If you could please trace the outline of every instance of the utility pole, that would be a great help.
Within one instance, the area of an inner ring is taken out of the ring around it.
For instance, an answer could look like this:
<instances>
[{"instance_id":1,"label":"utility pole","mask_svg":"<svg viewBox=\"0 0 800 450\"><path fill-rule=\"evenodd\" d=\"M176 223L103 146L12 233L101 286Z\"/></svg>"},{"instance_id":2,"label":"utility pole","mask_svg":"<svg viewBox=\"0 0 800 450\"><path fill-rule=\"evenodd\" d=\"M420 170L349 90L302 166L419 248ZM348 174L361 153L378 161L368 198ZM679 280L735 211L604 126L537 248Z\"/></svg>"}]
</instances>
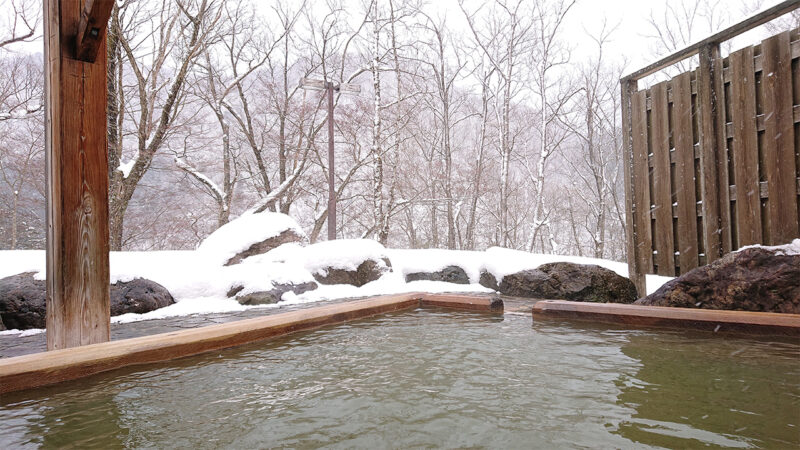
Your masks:
<instances>
[{"instance_id":1,"label":"utility pole","mask_svg":"<svg viewBox=\"0 0 800 450\"><path fill-rule=\"evenodd\" d=\"M360 85L343 83L339 84L324 80L318 80L306 78L300 79L300 87L306 90L326 91L327 100L328 146L328 212L327 216L328 232L328 240L336 240L336 203L335 180L334 126L334 103L333 99L334 91L341 93L351 93L356 94L360 92Z\"/></svg>"}]
</instances>

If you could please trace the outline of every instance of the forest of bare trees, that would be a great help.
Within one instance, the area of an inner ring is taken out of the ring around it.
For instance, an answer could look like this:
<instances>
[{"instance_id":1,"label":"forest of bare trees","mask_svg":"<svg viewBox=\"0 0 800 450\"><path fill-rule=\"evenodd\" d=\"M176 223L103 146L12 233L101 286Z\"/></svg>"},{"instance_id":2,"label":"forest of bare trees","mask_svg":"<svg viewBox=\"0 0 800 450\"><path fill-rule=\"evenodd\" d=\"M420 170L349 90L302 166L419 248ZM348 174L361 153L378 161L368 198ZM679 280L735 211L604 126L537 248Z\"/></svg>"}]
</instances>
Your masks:
<instances>
[{"instance_id":1,"label":"forest of bare trees","mask_svg":"<svg viewBox=\"0 0 800 450\"><path fill-rule=\"evenodd\" d=\"M327 215L327 155L326 110L322 93L300 89L299 80L308 77L361 85L360 95L336 95L336 195L338 203L338 237L372 237L391 247L477 249L495 246L624 260L624 224L618 82L624 67L605 50L619 24L607 22L597 33L573 29L569 40L563 24L575 8L575 0L459 0L445 11L421 0L304 1L270 0L118 0L108 29L108 126L111 245L113 250L192 249L213 230L247 211L273 210L293 215L313 240L323 239ZM40 39L40 3L34 0L0 0L0 225L0 245L4 248L43 248L44 242L43 79L41 53L18 50L19 44ZM712 0L692 0L652 13L650 26L652 42L667 53L729 23ZM575 33L581 33L580 44L594 56L573 58Z\"/></svg>"}]
</instances>

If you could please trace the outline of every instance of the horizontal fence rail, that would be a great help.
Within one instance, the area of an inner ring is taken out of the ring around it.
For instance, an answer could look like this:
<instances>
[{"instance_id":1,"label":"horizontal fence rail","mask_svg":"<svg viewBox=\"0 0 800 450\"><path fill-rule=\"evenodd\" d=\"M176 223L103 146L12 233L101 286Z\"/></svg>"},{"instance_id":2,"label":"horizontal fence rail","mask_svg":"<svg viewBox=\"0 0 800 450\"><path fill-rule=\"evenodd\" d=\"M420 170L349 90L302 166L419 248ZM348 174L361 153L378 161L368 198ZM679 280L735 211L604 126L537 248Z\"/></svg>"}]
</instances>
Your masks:
<instances>
[{"instance_id":1,"label":"horizontal fence rail","mask_svg":"<svg viewBox=\"0 0 800 450\"><path fill-rule=\"evenodd\" d=\"M754 46L741 49L721 59L718 43L711 42L699 48L699 67L645 89L637 90L637 77L645 76L664 67L653 65L622 79L628 258L629 271L641 295L645 294L644 274L677 276L701 265L710 263L731 251L752 244L779 245L800 237L800 33L796 30L777 34Z\"/></svg>"}]
</instances>

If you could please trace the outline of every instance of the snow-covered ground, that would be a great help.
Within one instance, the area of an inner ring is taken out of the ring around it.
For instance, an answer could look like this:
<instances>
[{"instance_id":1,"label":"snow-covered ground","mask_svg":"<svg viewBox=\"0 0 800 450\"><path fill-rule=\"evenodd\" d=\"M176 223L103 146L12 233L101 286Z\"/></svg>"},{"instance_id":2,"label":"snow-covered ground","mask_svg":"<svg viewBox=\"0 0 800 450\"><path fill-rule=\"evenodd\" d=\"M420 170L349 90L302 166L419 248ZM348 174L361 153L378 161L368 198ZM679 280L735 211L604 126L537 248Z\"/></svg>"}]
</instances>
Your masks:
<instances>
[{"instance_id":1,"label":"snow-covered ground","mask_svg":"<svg viewBox=\"0 0 800 450\"><path fill-rule=\"evenodd\" d=\"M128 281L139 276L160 283L170 291L176 300L175 304L144 314L129 314L113 317L111 321L120 323L202 313L215 313L237 311L253 308L274 308L278 305L244 306L226 295L231 286L245 285L245 293L271 289L274 283L299 283L313 280L312 273L326 266L354 269L360 260L389 257L394 270L375 281L360 287L348 285L319 285L318 289L299 295L285 293L281 305L311 302L330 299L410 292L493 292L478 284L480 272L486 270L494 274L499 281L503 275L535 267L548 262L565 261L586 264L597 264L627 277L627 265L619 262L579 257L536 254L496 247L483 251L461 251L437 249L386 249L372 240L341 240L302 247L297 244L285 244L267 253L248 258L238 265L222 266L222 261L233 255L220 248L201 247L196 251L113 252L110 256L111 282ZM45 279L45 253L41 250L0 250L0 278L24 272L35 272L38 279ZM456 265L464 269L472 284L465 285L430 281L405 282L405 275L414 272L433 272L450 265ZM648 276L648 294L667 281L668 277ZM10 330L1 333L8 334L16 332Z\"/></svg>"}]
</instances>

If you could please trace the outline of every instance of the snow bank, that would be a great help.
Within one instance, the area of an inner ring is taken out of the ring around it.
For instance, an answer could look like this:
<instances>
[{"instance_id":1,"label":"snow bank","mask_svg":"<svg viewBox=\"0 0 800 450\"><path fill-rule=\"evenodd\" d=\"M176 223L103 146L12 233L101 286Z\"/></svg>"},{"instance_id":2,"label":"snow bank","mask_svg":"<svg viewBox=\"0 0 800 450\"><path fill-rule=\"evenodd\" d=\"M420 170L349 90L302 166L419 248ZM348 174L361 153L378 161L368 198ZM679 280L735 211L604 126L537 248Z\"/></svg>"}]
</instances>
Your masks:
<instances>
[{"instance_id":1,"label":"snow bank","mask_svg":"<svg viewBox=\"0 0 800 450\"><path fill-rule=\"evenodd\" d=\"M44 275L46 264L46 256L44 250L4 250L0 252L0 278L4 278L9 276L27 272L42 273L42 279L44 279Z\"/></svg>"},{"instance_id":2,"label":"snow bank","mask_svg":"<svg viewBox=\"0 0 800 450\"><path fill-rule=\"evenodd\" d=\"M203 253L204 257L222 264L249 248L254 244L279 235L284 231L291 230L301 236L306 236L304 232L294 219L285 214L270 212L260 212L262 213L247 214L233 220L216 230L201 243L197 250Z\"/></svg>"},{"instance_id":3,"label":"snow bank","mask_svg":"<svg viewBox=\"0 0 800 450\"><path fill-rule=\"evenodd\" d=\"M294 243L285 244L264 254L253 256L236 265L222 266L221 261L235 248L248 247L251 243L295 226L294 221L282 220L288 216L271 213L259 213L247 217L258 217L224 231L231 234L236 246L214 241L222 237L210 238L196 251L110 252L111 282L129 281L137 277L147 278L165 286L176 300L175 304L144 314L128 314L112 318L112 322L119 323L203 313L222 313L342 298L412 292L493 292L477 283L481 269L489 271L499 279L506 274L537 267L548 262L565 261L586 264L597 264L627 277L627 264L590 258L535 254L495 247L483 252L434 249L386 249L379 242L358 239L323 242L304 247ZM379 261L387 257L392 263L393 271L361 287L346 285L319 285L318 289L298 295L287 291L279 305L243 306L226 295L233 286L244 286L243 294L271 290L275 284L297 284L313 281L313 274L330 267L354 271L362 261L369 259ZM40 250L0 251L0 278L24 272L36 272L36 278L45 279L45 252ZM463 285L432 281L405 282L405 274L422 271L429 272L441 270L449 265L463 267L472 284ZM647 275L649 294L672 278ZM237 236L232 230L242 226L242 235L251 227L257 229L259 238ZM800 252L800 240L796 240L789 246L783 246L782 252ZM19 331L8 330L3 334L19 334Z\"/></svg>"}]
</instances>

